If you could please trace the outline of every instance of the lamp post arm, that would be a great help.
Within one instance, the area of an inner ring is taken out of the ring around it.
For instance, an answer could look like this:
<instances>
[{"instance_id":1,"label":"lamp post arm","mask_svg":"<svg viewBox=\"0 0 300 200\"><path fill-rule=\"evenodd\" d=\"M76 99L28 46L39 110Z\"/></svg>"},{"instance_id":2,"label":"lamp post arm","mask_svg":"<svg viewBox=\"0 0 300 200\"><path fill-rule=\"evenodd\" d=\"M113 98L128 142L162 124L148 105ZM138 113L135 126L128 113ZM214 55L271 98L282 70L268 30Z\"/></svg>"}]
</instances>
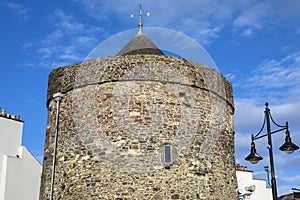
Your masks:
<instances>
[{"instance_id":1,"label":"lamp post arm","mask_svg":"<svg viewBox=\"0 0 300 200\"><path fill-rule=\"evenodd\" d=\"M252 137L255 139L260 135L264 128L266 123L266 118L265 116L263 124L259 132L254 136Z\"/></svg>"},{"instance_id":2,"label":"lamp post arm","mask_svg":"<svg viewBox=\"0 0 300 200\"><path fill-rule=\"evenodd\" d=\"M253 140L255 140L268 136L268 133L257 137L253 137ZM283 128L278 130L277 130L270 133L272 135L273 134L287 129L288 128Z\"/></svg>"},{"instance_id":3,"label":"lamp post arm","mask_svg":"<svg viewBox=\"0 0 300 200\"><path fill-rule=\"evenodd\" d=\"M284 128L288 128L288 122L286 122L286 125L280 125L277 123L275 121L272 117L271 113L269 111L270 118L273 123L278 127Z\"/></svg>"}]
</instances>

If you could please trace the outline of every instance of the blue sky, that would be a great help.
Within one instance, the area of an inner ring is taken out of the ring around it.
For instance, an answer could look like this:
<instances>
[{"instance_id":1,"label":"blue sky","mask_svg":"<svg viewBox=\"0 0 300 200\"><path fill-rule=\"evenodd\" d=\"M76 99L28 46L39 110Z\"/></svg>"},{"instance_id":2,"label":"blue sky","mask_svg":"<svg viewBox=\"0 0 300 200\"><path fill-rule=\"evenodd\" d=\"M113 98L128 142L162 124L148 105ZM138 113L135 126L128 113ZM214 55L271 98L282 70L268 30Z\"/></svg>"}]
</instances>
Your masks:
<instances>
[{"instance_id":1,"label":"blue sky","mask_svg":"<svg viewBox=\"0 0 300 200\"><path fill-rule=\"evenodd\" d=\"M137 19L130 19L130 13L138 13L138 4L142 3L145 11L151 12L151 16L144 19L145 27L158 27L176 30L192 38L201 44L211 56L221 72L233 85L236 110L235 115L235 130L236 158L238 163L245 165L255 172L256 177L265 178L264 165L268 165L267 141L262 139L256 143L257 150L265 159L257 165L252 165L244 161L244 157L249 153L250 135L259 130L263 120L264 102L269 101L272 114L276 121L281 124L289 121L293 143L300 145L300 24L299 0L293 0L242 0L237 2L232 0L223 1L193 0L188 1L182 0L173 1L169 0L153 1L117 0L71 0L55 1L19 0L11 1L1 0L0 5L0 20L1 24L0 39L1 67L0 106L12 114L20 114L25 123L24 127L23 144L38 158L42 158L47 116L46 101L47 83L48 75L53 68L83 61L92 49L111 36L130 29L136 28ZM284 141L284 132L273 135L275 163L279 193L289 192L291 187L300 187L300 151L288 156L277 149Z\"/></svg>"}]
</instances>

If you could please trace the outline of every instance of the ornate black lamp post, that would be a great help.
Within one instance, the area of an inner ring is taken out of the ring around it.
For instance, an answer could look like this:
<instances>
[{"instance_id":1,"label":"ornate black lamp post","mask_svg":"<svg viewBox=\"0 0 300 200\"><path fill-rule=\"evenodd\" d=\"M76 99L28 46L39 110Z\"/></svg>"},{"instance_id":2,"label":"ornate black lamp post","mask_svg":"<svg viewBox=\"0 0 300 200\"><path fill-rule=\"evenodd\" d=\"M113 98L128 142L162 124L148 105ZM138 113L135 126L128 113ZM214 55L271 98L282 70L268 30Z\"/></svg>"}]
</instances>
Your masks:
<instances>
[{"instance_id":1,"label":"ornate black lamp post","mask_svg":"<svg viewBox=\"0 0 300 200\"><path fill-rule=\"evenodd\" d=\"M255 164L259 162L259 161L263 159L260 155L256 153L255 145L254 141L258 139L262 138L266 136L268 137L268 145L270 161L271 173L271 180L272 192L273 200L277 200L277 191L275 173L273 155L272 144L271 135L278 132L285 130L286 130L286 134L285 142L279 149L288 153L289 154L293 153L296 150L300 148L296 145L292 143L289 130L288 129L288 122L283 126L276 123L273 119L271 115L270 110L268 107L268 102L264 105L266 106L265 111L265 116L263 125L260 131L254 136L252 133L252 138L250 153L245 159L245 160L249 161L253 164ZM280 128L280 129L273 131L271 131L270 119L273 123L273 124ZM263 130L266 124L267 128L267 133L263 135L260 135Z\"/></svg>"}]
</instances>

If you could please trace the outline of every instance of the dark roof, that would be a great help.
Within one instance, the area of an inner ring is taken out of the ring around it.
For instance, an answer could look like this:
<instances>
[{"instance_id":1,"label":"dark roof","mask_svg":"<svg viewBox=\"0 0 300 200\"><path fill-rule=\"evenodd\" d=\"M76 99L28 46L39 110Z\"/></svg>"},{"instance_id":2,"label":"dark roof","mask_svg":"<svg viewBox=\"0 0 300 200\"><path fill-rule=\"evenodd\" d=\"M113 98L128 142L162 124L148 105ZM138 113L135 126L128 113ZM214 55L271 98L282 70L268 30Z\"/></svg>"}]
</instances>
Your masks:
<instances>
[{"instance_id":1,"label":"dark roof","mask_svg":"<svg viewBox=\"0 0 300 200\"><path fill-rule=\"evenodd\" d=\"M131 40L117 55L130 55L143 54L147 54L164 55L162 51L148 38L144 35L141 29L140 29L138 33Z\"/></svg>"}]
</instances>

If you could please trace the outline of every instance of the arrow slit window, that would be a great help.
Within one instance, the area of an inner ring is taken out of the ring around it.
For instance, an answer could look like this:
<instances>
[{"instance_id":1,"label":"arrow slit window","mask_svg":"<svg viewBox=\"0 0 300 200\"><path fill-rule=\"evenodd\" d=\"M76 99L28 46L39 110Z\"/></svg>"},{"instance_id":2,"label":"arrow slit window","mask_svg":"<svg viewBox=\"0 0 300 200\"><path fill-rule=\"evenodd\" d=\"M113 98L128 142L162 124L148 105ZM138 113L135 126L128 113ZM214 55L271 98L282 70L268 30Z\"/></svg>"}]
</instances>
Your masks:
<instances>
[{"instance_id":1,"label":"arrow slit window","mask_svg":"<svg viewBox=\"0 0 300 200\"><path fill-rule=\"evenodd\" d=\"M165 144L164 147L164 163L172 163L172 145L170 144Z\"/></svg>"}]
</instances>

